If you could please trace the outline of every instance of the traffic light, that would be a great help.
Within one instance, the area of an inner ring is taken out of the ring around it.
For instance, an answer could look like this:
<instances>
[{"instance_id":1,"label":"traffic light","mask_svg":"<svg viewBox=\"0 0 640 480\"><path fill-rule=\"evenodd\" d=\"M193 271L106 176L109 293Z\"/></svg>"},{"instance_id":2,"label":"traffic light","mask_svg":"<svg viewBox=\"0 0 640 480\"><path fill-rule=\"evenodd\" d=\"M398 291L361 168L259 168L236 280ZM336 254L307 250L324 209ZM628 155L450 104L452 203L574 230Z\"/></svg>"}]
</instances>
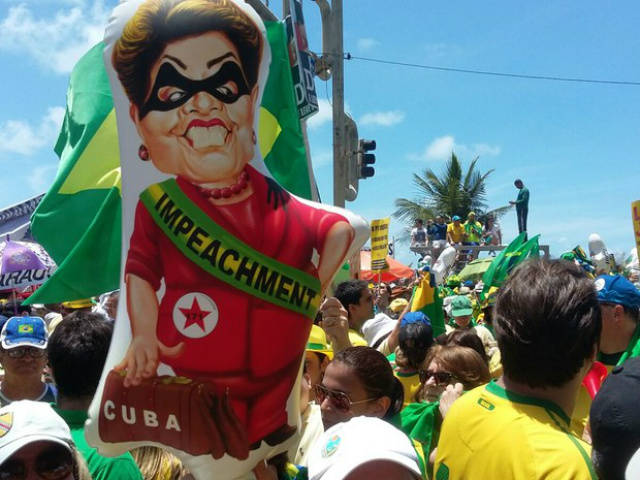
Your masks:
<instances>
[{"instance_id":1,"label":"traffic light","mask_svg":"<svg viewBox=\"0 0 640 480\"><path fill-rule=\"evenodd\" d=\"M370 140L360 139L358 143L358 178L365 179L374 176L375 170L371 165L375 164L376 159L373 153L367 153L376 149L376 140Z\"/></svg>"}]
</instances>

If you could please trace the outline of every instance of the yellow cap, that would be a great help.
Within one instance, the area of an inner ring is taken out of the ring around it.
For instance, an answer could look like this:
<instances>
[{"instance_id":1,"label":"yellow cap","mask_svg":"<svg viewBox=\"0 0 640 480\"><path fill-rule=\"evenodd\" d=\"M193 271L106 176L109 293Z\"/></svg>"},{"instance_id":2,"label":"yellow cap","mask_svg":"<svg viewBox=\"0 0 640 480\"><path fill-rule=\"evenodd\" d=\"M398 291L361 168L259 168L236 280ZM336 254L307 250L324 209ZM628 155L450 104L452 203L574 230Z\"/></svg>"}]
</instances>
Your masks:
<instances>
[{"instance_id":1,"label":"yellow cap","mask_svg":"<svg viewBox=\"0 0 640 480\"><path fill-rule=\"evenodd\" d=\"M306 351L313 352L322 353L326 355L331 359L333 358L333 352L327 341L325 332L322 328L314 324L312 327L307 345Z\"/></svg>"},{"instance_id":2,"label":"yellow cap","mask_svg":"<svg viewBox=\"0 0 640 480\"><path fill-rule=\"evenodd\" d=\"M405 309L408 304L408 300L407 300L403 298L397 298L391 302L389 306L390 310L391 310L396 313L400 313Z\"/></svg>"},{"instance_id":3,"label":"yellow cap","mask_svg":"<svg viewBox=\"0 0 640 480\"><path fill-rule=\"evenodd\" d=\"M82 299L71 301L62 302L62 306L69 309L79 309L92 307L97 303L91 298L85 298L87 299Z\"/></svg>"}]
</instances>

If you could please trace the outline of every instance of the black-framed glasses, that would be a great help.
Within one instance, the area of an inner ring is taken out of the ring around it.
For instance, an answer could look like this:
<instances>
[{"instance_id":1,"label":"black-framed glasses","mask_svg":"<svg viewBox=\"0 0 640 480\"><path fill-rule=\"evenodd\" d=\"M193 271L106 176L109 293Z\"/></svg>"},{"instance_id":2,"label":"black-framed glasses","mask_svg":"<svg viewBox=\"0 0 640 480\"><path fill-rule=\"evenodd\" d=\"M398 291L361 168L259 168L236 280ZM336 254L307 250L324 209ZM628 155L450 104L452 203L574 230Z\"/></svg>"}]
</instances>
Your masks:
<instances>
[{"instance_id":1,"label":"black-framed glasses","mask_svg":"<svg viewBox=\"0 0 640 480\"><path fill-rule=\"evenodd\" d=\"M419 379L422 384L426 384L429 379L433 377L435 381L436 385L447 385L452 378L457 378L449 372L434 372L430 370L419 370Z\"/></svg>"},{"instance_id":2,"label":"black-framed glasses","mask_svg":"<svg viewBox=\"0 0 640 480\"><path fill-rule=\"evenodd\" d=\"M22 460L18 458L14 459L10 458L0 465L0 480L26 480L29 470L34 470L42 479L49 480L61 480L67 477L72 473L74 465L73 455L69 450L61 445L52 445L39 454L33 464L27 464Z\"/></svg>"},{"instance_id":3,"label":"black-framed glasses","mask_svg":"<svg viewBox=\"0 0 640 480\"><path fill-rule=\"evenodd\" d=\"M370 398L359 401L353 401L343 392L329 389L320 384L315 384L315 396L317 404L321 405L327 397L328 397L334 407L338 410L344 412L349 412L354 404L355 405L370 402L378 398Z\"/></svg>"},{"instance_id":4,"label":"black-framed glasses","mask_svg":"<svg viewBox=\"0 0 640 480\"><path fill-rule=\"evenodd\" d=\"M30 347L15 347L17 348L8 349L6 350L9 357L14 358L23 358L28 352L31 357L35 358L39 358L44 356L46 352L46 349L41 349ZM0 480L2 480L1 476Z\"/></svg>"}]
</instances>

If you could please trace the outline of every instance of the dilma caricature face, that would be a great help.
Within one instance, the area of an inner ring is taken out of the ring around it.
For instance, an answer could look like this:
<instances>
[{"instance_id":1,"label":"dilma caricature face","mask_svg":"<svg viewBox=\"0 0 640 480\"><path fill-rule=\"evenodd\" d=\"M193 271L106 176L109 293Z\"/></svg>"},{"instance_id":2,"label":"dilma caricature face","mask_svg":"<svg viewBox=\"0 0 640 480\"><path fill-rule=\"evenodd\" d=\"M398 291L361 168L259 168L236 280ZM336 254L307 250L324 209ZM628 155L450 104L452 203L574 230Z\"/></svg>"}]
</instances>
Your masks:
<instances>
[{"instance_id":1,"label":"dilma caricature face","mask_svg":"<svg viewBox=\"0 0 640 480\"><path fill-rule=\"evenodd\" d=\"M209 32L200 35L179 39L167 45L150 72L151 89L142 107L131 106L131 116L156 168L165 173L177 175L199 185L231 183L239 176L243 168L253 157L255 145L254 122L254 109L258 87L249 88L237 50L223 32Z\"/></svg>"}]
</instances>

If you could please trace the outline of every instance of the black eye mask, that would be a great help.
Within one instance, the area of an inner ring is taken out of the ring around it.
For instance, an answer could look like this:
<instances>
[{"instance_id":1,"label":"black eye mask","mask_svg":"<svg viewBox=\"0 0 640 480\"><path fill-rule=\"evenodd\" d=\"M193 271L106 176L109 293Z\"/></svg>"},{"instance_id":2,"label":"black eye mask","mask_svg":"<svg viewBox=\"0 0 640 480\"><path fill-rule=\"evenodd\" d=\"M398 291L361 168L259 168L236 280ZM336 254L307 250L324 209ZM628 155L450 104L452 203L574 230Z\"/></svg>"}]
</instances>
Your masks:
<instances>
[{"instance_id":1,"label":"black eye mask","mask_svg":"<svg viewBox=\"0 0 640 480\"><path fill-rule=\"evenodd\" d=\"M150 96L146 103L140 108L139 118L143 119L150 111L168 111L180 107L199 92L206 92L223 102L227 104L232 104L240 97L249 93L250 89L241 69L237 63L228 61L224 63L218 72L203 80L194 80L184 76L176 70L172 64L166 63L160 67ZM158 95L160 89L165 87L174 87L184 93L175 99L161 100ZM220 87L230 81L237 86L238 93L229 93Z\"/></svg>"}]
</instances>

